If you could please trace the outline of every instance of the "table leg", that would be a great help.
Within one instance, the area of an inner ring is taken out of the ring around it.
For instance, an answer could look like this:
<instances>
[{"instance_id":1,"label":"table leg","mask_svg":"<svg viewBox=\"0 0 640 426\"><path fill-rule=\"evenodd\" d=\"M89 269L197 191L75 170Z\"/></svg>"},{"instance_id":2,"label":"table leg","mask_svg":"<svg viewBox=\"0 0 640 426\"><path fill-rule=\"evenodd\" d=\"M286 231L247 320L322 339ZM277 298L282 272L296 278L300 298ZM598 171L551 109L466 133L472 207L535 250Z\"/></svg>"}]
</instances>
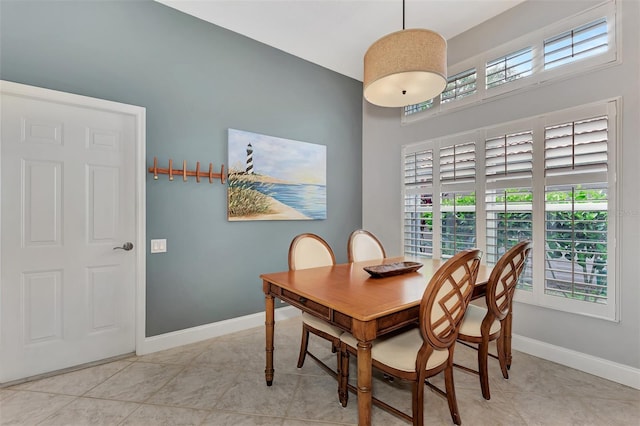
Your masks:
<instances>
[{"instance_id":1,"label":"table leg","mask_svg":"<svg viewBox=\"0 0 640 426\"><path fill-rule=\"evenodd\" d=\"M357 374L358 413L358 426L371 426L372 393L372 363L371 350L372 346L371 342L359 342L357 346L357 365L358 369Z\"/></svg>"},{"instance_id":2,"label":"table leg","mask_svg":"<svg viewBox=\"0 0 640 426\"><path fill-rule=\"evenodd\" d=\"M340 356L339 373L338 377L339 383L338 390L339 400L342 406L345 407L347 406L349 394L348 387L348 379L349 361L350 357L349 353L344 346L342 342L339 351Z\"/></svg>"},{"instance_id":3,"label":"table leg","mask_svg":"<svg viewBox=\"0 0 640 426\"><path fill-rule=\"evenodd\" d=\"M265 378L267 386L272 386L274 374L273 363L274 339L274 297L266 293L265 298L265 307L266 319L265 324L266 344L265 348L266 354Z\"/></svg>"}]
</instances>

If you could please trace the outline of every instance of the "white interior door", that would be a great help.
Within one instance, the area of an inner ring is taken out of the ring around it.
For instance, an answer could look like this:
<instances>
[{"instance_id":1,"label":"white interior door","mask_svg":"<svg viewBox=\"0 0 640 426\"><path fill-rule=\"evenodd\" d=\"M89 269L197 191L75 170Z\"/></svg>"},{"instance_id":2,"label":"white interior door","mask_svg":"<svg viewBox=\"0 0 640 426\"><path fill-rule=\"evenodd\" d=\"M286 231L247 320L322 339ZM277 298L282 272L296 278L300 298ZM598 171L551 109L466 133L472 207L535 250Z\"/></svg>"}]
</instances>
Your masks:
<instances>
[{"instance_id":1,"label":"white interior door","mask_svg":"<svg viewBox=\"0 0 640 426\"><path fill-rule=\"evenodd\" d=\"M5 382L135 351L136 321L136 252L144 247L121 249L127 243L136 243L136 126L140 125L135 115L113 111L113 102L93 100L89 108L86 103L74 104L73 95L57 100L54 91L44 91L26 96L3 89L1 100L1 171L0 356L0 382ZM110 108L101 108L101 102L108 104Z\"/></svg>"}]
</instances>

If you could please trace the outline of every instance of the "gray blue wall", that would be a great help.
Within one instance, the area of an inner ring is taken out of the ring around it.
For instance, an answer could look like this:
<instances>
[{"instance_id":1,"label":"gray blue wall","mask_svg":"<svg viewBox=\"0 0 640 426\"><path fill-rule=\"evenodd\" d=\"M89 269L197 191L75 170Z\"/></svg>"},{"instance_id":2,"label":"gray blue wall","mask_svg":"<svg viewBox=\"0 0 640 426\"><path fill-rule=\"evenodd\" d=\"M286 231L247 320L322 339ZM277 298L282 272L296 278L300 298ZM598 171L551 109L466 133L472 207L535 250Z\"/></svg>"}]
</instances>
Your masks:
<instances>
[{"instance_id":1,"label":"gray blue wall","mask_svg":"<svg viewBox=\"0 0 640 426\"><path fill-rule=\"evenodd\" d=\"M295 234L312 231L324 237L334 249L338 261L346 261L347 235L360 226L362 214L361 195L362 83L151 1L0 1L0 79L142 106L147 110L147 165L156 155L163 166L167 160L212 163L217 167L226 162L228 127L327 146L327 220L317 221L228 222L226 216L226 185L167 180L165 175L155 182L149 174L147 181L147 239L167 238L168 253L151 255L147 244L147 336L151 336L262 311L265 305L258 274L286 269L288 245Z\"/></svg>"},{"instance_id":2,"label":"gray blue wall","mask_svg":"<svg viewBox=\"0 0 640 426\"><path fill-rule=\"evenodd\" d=\"M382 238L390 255L401 254L402 204L400 158L402 145L415 143L571 107L622 96L621 128L618 134L618 148L622 153L618 168L619 207L618 222L620 229L617 251L620 264L618 280L620 322L615 322L519 303L514 308L514 334L640 369L640 304L638 248L640 229L640 199L637 192L640 179L640 146L638 142L640 131L640 3L636 0L617 0L621 5L621 40L618 45L622 56L621 64L574 76L487 102L402 126L399 111L376 107L365 103L363 115L363 226ZM453 64L476 55L601 2L588 0L574 1L556 1L530 0L448 41L449 62ZM384 167L388 171L383 175L377 171Z\"/></svg>"}]
</instances>

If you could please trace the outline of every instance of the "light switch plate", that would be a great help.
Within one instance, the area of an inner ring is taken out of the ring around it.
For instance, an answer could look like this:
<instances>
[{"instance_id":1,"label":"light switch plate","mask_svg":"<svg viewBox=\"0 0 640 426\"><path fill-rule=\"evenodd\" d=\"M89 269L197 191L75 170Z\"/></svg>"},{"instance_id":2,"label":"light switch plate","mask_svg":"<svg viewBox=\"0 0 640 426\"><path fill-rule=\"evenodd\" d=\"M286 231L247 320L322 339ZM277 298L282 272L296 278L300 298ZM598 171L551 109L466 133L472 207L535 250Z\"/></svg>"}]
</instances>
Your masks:
<instances>
[{"instance_id":1,"label":"light switch plate","mask_svg":"<svg viewBox=\"0 0 640 426\"><path fill-rule=\"evenodd\" d=\"M163 253L167 251L167 240L165 239L152 239L151 242L151 253Z\"/></svg>"}]
</instances>

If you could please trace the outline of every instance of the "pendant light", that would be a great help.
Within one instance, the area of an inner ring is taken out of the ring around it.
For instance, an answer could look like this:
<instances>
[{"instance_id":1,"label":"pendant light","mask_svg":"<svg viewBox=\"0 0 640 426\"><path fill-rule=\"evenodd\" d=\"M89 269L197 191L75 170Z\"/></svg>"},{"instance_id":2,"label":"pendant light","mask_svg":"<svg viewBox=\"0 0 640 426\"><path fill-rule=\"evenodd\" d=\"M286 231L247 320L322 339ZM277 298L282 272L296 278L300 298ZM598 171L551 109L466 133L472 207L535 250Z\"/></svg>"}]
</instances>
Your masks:
<instances>
[{"instance_id":1,"label":"pendant light","mask_svg":"<svg viewBox=\"0 0 640 426\"><path fill-rule=\"evenodd\" d=\"M447 67L446 40L439 34L433 31L425 29L405 29L405 1L403 0L403 21L402 30L384 36L371 45L364 56L364 96L367 101L373 104L384 107L401 107L424 102L440 94L447 85Z\"/></svg>"}]
</instances>

